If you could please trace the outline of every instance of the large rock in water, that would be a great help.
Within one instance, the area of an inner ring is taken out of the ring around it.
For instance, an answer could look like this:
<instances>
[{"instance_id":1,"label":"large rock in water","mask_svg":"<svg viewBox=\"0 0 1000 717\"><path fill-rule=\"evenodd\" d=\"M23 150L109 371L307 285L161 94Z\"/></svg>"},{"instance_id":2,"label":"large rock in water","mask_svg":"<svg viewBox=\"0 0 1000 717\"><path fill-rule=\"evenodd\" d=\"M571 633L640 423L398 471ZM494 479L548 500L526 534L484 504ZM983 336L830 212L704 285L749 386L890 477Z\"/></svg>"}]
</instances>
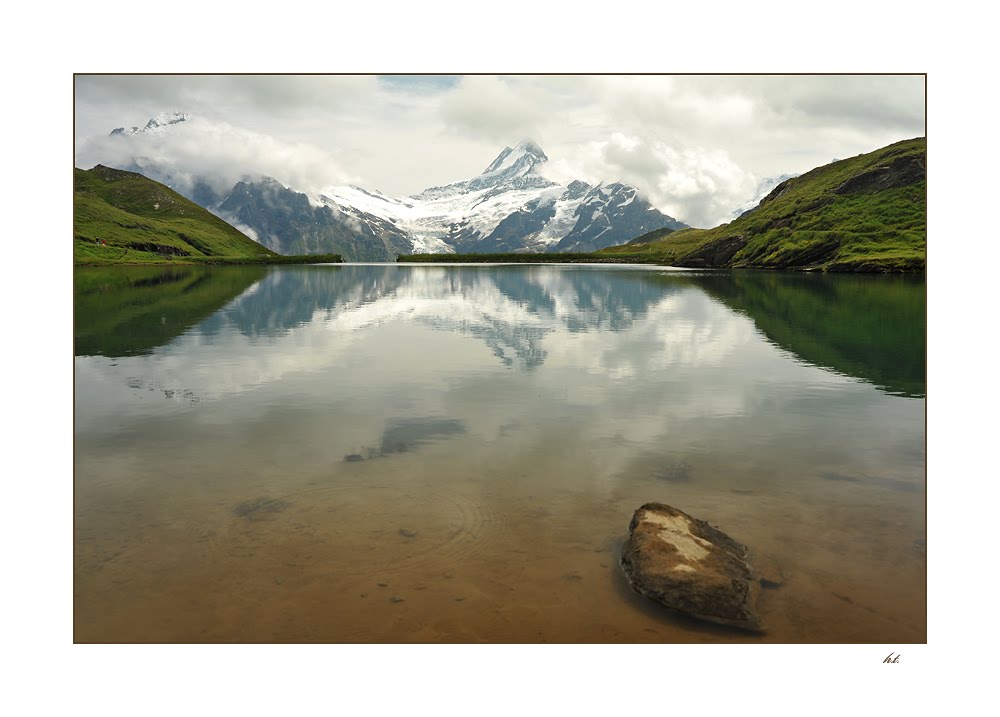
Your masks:
<instances>
[{"instance_id":1,"label":"large rock in water","mask_svg":"<svg viewBox=\"0 0 1000 717\"><path fill-rule=\"evenodd\" d=\"M630 535L623 548L621 564L630 583L635 591L670 608L700 619L754 631L763 630L756 608L760 587L759 577L748 561L748 548L710 525L666 504L647 503L635 511L629 527Z\"/></svg>"}]
</instances>

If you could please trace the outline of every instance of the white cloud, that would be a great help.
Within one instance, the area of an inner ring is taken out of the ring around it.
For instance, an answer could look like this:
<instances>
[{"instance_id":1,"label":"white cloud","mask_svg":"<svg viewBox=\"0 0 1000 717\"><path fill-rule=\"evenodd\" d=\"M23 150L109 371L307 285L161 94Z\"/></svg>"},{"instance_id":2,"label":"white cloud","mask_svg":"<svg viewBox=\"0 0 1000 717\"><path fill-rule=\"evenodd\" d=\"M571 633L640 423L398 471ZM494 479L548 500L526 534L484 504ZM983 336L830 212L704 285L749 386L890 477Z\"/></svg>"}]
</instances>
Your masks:
<instances>
[{"instance_id":1,"label":"white cloud","mask_svg":"<svg viewBox=\"0 0 1000 717\"><path fill-rule=\"evenodd\" d=\"M615 134L603 149L603 155L609 167L619 169L618 174L624 181L641 188L654 205L693 226L706 227L714 226L725 220L741 199L752 193L757 183L756 177L738 166L725 151L699 147L675 148L663 142Z\"/></svg>"},{"instance_id":2,"label":"white cloud","mask_svg":"<svg viewBox=\"0 0 1000 717\"><path fill-rule=\"evenodd\" d=\"M443 96L440 105L441 118L448 129L476 138L503 142L515 138L532 136L537 134L544 116L545 109L532 100L533 92L501 78L490 76L471 76L463 79L457 87Z\"/></svg>"},{"instance_id":3,"label":"white cloud","mask_svg":"<svg viewBox=\"0 0 1000 717\"><path fill-rule=\"evenodd\" d=\"M149 142L144 152L169 163L176 173L207 174L221 185L246 173L268 174L302 191L347 181L400 197L480 173L503 148L531 136L551 157L545 173L560 180L623 181L636 185L659 209L690 224L704 226L724 220L733 208L750 199L759 178L806 171L834 159L856 155L924 132L924 85L923 76L529 76L467 76L460 79L405 77L382 81L373 76L80 76L76 79L77 165L123 161L127 145L108 142L107 133L117 126L142 125L158 111L186 111L198 118L173 138Z\"/></svg>"},{"instance_id":4,"label":"white cloud","mask_svg":"<svg viewBox=\"0 0 1000 717\"><path fill-rule=\"evenodd\" d=\"M591 183L603 181L620 181L638 188L650 202L669 215L699 227L714 226L728 219L731 211L753 193L759 181L755 175L740 167L724 150L699 147L676 148L662 141L616 132L604 141L596 141L580 147L571 157L554 157L545 167L544 174L555 181L566 182L572 179L582 179Z\"/></svg>"},{"instance_id":5,"label":"white cloud","mask_svg":"<svg viewBox=\"0 0 1000 717\"><path fill-rule=\"evenodd\" d=\"M225 123L214 123L196 117L173 126L161 133L137 133L133 135L102 136L88 139L79 145L77 155L77 165L87 168L99 163L120 167L128 166L133 158L140 158L140 164L152 164L169 174L176 185L185 190L191 188L197 180L207 181L216 191L226 192L238 181L246 177L272 176L285 184L303 190L317 189L332 181L342 183L354 181L355 177L339 167L338 161L320 147L303 142L285 142L275 137Z\"/></svg>"}]
</instances>

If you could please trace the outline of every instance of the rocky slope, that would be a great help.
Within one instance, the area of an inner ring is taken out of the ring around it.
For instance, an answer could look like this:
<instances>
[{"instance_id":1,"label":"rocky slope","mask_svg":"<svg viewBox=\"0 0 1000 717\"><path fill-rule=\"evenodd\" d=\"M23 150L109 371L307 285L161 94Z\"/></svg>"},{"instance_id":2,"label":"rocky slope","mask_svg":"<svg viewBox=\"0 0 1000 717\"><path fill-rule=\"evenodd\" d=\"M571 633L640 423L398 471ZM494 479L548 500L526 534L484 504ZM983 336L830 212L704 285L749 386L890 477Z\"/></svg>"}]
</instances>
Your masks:
<instances>
[{"instance_id":1,"label":"rocky slope","mask_svg":"<svg viewBox=\"0 0 1000 717\"><path fill-rule=\"evenodd\" d=\"M317 206L307 195L290 189L273 179L239 182L227 196L212 208L218 215L255 236L263 244L282 255L321 254L339 254L350 261L384 261L394 258L396 254L409 252L412 245L405 233L392 224L378 217L352 215L331 206Z\"/></svg>"}]
</instances>

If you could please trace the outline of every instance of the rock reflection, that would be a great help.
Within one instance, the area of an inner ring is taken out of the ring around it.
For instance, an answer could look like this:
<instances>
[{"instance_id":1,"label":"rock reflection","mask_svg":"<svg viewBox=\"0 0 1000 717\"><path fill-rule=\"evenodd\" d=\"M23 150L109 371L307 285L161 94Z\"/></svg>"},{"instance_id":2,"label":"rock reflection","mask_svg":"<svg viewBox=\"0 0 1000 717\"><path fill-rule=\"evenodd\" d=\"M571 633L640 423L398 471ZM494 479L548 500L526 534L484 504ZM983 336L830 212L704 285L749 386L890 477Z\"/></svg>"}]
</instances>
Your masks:
<instances>
[{"instance_id":1,"label":"rock reflection","mask_svg":"<svg viewBox=\"0 0 1000 717\"><path fill-rule=\"evenodd\" d=\"M427 417L403 418L390 420L382 437L380 451L381 455L396 453L408 452L428 443L465 432L465 424L459 420Z\"/></svg>"}]
</instances>

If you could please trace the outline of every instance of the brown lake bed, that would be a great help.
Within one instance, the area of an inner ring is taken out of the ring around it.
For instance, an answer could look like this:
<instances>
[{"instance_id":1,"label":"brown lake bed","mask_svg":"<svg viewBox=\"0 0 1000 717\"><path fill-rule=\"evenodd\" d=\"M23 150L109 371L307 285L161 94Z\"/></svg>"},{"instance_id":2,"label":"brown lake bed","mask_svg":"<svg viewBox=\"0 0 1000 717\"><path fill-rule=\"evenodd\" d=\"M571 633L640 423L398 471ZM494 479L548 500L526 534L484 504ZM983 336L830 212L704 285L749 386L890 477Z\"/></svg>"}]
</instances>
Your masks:
<instances>
[{"instance_id":1,"label":"brown lake bed","mask_svg":"<svg viewBox=\"0 0 1000 717\"><path fill-rule=\"evenodd\" d=\"M74 530L74 638L77 642L570 643L926 643L926 556L922 358L902 366L898 354L923 353L923 283L884 277L749 277L622 267L449 267L342 266L278 268L235 276L239 269L197 267L162 282L130 282L123 273L78 279L77 304L100 316L77 359ZM646 501L664 501L708 522L777 562L785 582L761 592L759 610L767 631L753 635L679 616L632 592L618 562L632 512ZM871 331L890 335L882 353ZM883 306L884 315L871 322L871 306ZM828 314L808 308L822 298Z\"/></svg>"}]
</instances>

